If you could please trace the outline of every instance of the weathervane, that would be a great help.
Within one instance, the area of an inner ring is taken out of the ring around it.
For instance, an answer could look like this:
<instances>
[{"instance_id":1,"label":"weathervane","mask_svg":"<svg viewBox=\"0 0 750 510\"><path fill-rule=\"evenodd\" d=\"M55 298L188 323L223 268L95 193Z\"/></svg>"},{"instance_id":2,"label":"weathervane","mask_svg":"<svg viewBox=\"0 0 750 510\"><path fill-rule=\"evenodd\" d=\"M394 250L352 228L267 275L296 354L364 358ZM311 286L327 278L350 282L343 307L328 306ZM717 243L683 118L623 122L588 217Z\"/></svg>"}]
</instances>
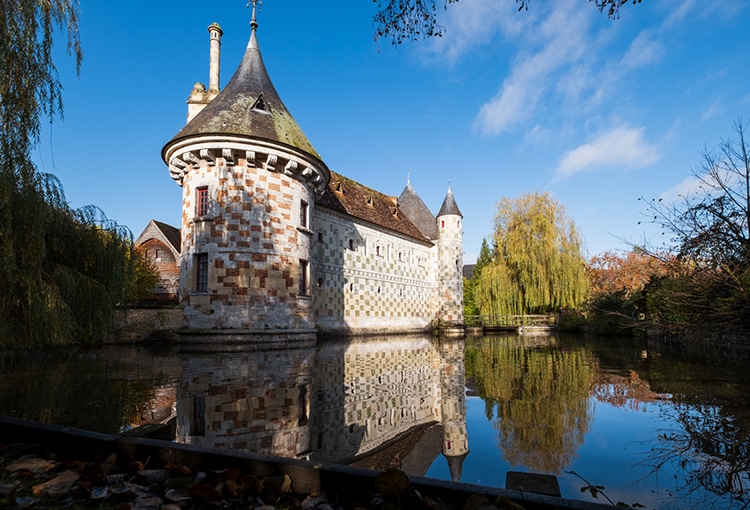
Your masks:
<instances>
[{"instance_id":1,"label":"weathervane","mask_svg":"<svg viewBox=\"0 0 750 510\"><path fill-rule=\"evenodd\" d=\"M247 8L248 7L252 4L252 16L250 26L251 24L252 29L256 29L258 25L257 21L256 16L258 9L258 4L262 5L262 2L259 0L249 0L247 4Z\"/></svg>"}]
</instances>

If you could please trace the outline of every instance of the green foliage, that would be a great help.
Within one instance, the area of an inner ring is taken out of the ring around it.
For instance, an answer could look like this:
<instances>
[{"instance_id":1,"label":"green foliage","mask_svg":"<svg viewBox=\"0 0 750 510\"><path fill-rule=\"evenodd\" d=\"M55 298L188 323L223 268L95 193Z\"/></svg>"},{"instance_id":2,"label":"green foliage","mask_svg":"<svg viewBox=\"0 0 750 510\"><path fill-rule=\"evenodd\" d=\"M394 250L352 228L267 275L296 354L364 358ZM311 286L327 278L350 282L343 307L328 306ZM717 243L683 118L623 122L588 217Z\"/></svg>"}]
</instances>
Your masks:
<instances>
[{"instance_id":1,"label":"green foliage","mask_svg":"<svg viewBox=\"0 0 750 510\"><path fill-rule=\"evenodd\" d=\"M486 239L483 239L478 258L475 265L471 279L464 279L464 315L479 315L480 311L475 294L475 290L481 277L482 270L492 261L492 250L490 249Z\"/></svg>"},{"instance_id":2,"label":"green foliage","mask_svg":"<svg viewBox=\"0 0 750 510\"><path fill-rule=\"evenodd\" d=\"M134 287L135 256L130 232L110 221L95 206L72 211L65 200L61 185L54 176L38 172L31 160L31 151L38 141L41 117L62 114L61 87L52 58L53 41L56 28L66 33L68 51L74 55L79 67L82 55L78 35L78 0L4 0L0 5L0 111L0 280L4 285L0 297L0 344L15 346L53 345L101 340L111 325L115 306L127 304Z\"/></svg>"},{"instance_id":3,"label":"green foliage","mask_svg":"<svg viewBox=\"0 0 750 510\"><path fill-rule=\"evenodd\" d=\"M498 204L498 211L495 219L494 250L492 259L482 270L475 288L475 300L483 315L541 314L564 308L576 309L586 297L588 286L582 249L582 243L574 224L567 216L562 206L552 199L549 193L526 194L516 199L503 199Z\"/></svg>"},{"instance_id":4,"label":"green foliage","mask_svg":"<svg viewBox=\"0 0 750 510\"><path fill-rule=\"evenodd\" d=\"M604 335L616 335L630 333L640 313L634 301L624 289L601 294L588 304L587 331Z\"/></svg>"}]
</instances>

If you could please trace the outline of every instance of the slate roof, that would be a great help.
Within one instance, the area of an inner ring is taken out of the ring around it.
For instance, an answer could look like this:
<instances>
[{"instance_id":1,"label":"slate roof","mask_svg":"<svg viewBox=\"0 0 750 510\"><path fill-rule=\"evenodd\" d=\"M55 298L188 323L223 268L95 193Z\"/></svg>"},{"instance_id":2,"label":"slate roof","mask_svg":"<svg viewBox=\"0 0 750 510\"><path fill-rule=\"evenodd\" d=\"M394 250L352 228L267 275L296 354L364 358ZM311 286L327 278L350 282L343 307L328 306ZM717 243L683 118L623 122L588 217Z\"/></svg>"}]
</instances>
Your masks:
<instances>
[{"instance_id":1,"label":"slate roof","mask_svg":"<svg viewBox=\"0 0 750 510\"><path fill-rule=\"evenodd\" d=\"M180 253L181 249L181 233L180 229L159 221L153 220L152 221L162 233L169 243L173 246L177 253Z\"/></svg>"},{"instance_id":2,"label":"slate roof","mask_svg":"<svg viewBox=\"0 0 750 510\"><path fill-rule=\"evenodd\" d=\"M405 235L425 243L431 242L398 206L396 197L390 197L334 172L331 172L331 179L322 196L317 200L317 204L326 208L346 214Z\"/></svg>"},{"instance_id":3,"label":"slate roof","mask_svg":"<svg viewBox=\"0 0 750 510\"><path fill-rule=\"evenodd\" d=\"M166 149L179 140L200 135L230 135L250 137L279 143L296 148L322 161L320 156L281 100L272 83L266 69L259 49L256 32L256 26L253 26L249 43L240 65L224 89L178 133L167 143L162 151L162 156L166 155Z\"/></svg>"},{"instance_id":4,"label":"slate roof","mask_svg":"<svg viewBox=\"0 0 750 510\"><path fill-rule=\"evenodd\" d=\"M457 205L454 197L449 186L447 193L440 210L437 216L439 217L445 215L457 215L463 217Z\"/></svg>"},{"instance_id":5,"label":"slate roof","mask_svg":"<svg viewBox=\"0 0 750 510\"><path fill-rule=\"evenodd\" d=\"M438 232L436 219L408 181L405 188L402 192L398 200L399 207L411 220L424 236L432 240L438 239Z\"/></svg>"},{"instance_id":6,"label":"slate roof","mask_svg":"<svg viewBox=\"0 0 750 510\"><path fill-rule=\"evenodd\" d=\"M152 219L137 239L134 244L139 245L144 243L150 239L156 238L160 238L171 246L175 254L179 255L181 248L181 236L180 229L164 223Z\"/></svg>"}]
</instances>

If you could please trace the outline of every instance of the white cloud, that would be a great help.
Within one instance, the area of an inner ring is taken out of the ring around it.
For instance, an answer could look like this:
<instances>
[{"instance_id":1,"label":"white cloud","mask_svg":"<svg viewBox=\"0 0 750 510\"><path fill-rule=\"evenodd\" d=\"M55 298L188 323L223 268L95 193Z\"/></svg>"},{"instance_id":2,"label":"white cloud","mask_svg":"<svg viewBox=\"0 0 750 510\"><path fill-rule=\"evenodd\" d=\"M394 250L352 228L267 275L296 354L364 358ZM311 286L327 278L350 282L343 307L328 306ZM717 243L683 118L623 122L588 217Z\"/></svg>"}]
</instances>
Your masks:
<instances>
[{"instance_id":1,"label":"white cloud","mask_svg":"<svg viewBox=\"0 0 750 510\"><path fill-rule=\"evenodd\" d=\"M602 134L590 142L579 146L567 152L563 157L555 172L555 179L563 179L583 171L617 167L624 169L641 168L655 163L660 157L659 150L644 139L644 129L621 126Z\"/></svg>"},{"instance_id":2,"label":"white cloud","mask_svg":"<svg viewBox=\"0 0 750 510\"><path fill-rule=\"evenodd\" d=\"M461 0L460 3L449 4L443 13L439 14L439 23L445 27L443 37L437 38L432 38L425 48L425 57L429 59L437 58L444 63L453 64L461 57L476 47L489 43L499 32L514 37L523 32L525 27L529 22L529 17L517 16L511 2L492 0Z\"/></svg>"},{"instance_id":3,"label":"white cloud","mask_svg":"<svg viewBox=\"0 0 750 510\"><path fill-rule=\"evenodd\" d=\"M714 1L692 0L682 0L679 2L665 2L670 10L668 15L663 24L663 28L672 28L687 22L689 23L712 18L720 20L728 20L736 17L747 6L745 0L730 0Z\"/></svg>"},{"instance_id":4,"label":"white cloud","mask_svg":"<svg viewBox=\"0 0 750 510\"><path fill-rule=\"evenodd\" d=\"M701 122L704 122L711 119L719 116L723 111L720 100L716 99L718 100L713 101L709 106L705 108L700 118Z\"/></svg>"},{"instance_id":5,"label":"white cloud","mask_svg":"<svg viewBox=\"0 0 750 510\"><path fill-rule=\"evenodd\" d=\"M580 9L580 4L572 1L560 1L555 3L551 14L537 26L526 31L530 34L524 41L525 45L539 47L529 55L522 51L515 60L510 75L505 79L498 92L493 98L482 106L475 120L475 128L484 134L500 134L535 114L539 100L548 94L555 81L551 77L560 70L581 59L589 45L587 36L590 20L588 10Z\"/></svg>"},{"instance_id":6,"label":"white cloud","mask_svg":"<svg viewBox=\"0 0 750 510\"><path fill-rule=\"evenodd\" d=\"M702 181L696 177L691 175L659 196L659 200L668 203L674 203L682 201L686 198L693 196L700 191L703 185Z\"/></svg>"},{"instance_id":7,"label":"white cloud","mask_svg":"<svg viewBox=\"0 0 750 510\"><path fill-rule=\"evenodd\" d=\"M627 70L633 70L655 64L661 61L666 52L663 44L653 38L653 33L649 30L645 30L640 32L632 42L622 59L621 66Z\"/></svg>"}]
</instances>

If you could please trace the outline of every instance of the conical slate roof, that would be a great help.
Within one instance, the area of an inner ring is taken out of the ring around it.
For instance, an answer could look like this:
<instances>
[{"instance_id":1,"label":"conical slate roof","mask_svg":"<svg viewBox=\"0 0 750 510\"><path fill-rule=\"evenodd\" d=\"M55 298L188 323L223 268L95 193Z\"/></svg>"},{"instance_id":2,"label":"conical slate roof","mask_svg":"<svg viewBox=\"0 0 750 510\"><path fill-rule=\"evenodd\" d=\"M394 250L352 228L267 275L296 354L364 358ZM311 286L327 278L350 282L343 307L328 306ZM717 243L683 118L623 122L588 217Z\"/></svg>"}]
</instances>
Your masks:
<instances>
[{"instance_id":1,"label":"conical slate roof","mask_svg":"<svg viewBox=\"0 0 750 510\"><path fill-rule=\"evenodd\" d=\"M437 216L439 217L445 215L457 215L463 217L456 203L455 199L449 186L446 196L443 202L440 210Z\"/></svg>"},{"instance_id":2,"label":"conical slate roof","mask_svg":"<svg viewBox=\"0 0 750 510\"><path fill-rule=\"evenodd\" d=\"M414 189L408 181L407 184L398 199L398 205L401 210L415 225L425 237L434 240L438 238L438 232L435 218Z\"/></svg>"},{"instance_id":3,"label":"conical slate roof","mask_svg":"<svg viewBox=\"0 0 750 510\"><path fill-rule=\"evenodd\" d=\"M272 83L266 69L259 49L256 32L257 25L253 19L251 35L246 51L238 68L226 87L171 140L166 145L162 153L166 154L166 148L178 141L186 138L204 135L228 135L249 137L276 142L296 148L320 160L321 158L281 100Z\"/></svg>"}]
</instances>

